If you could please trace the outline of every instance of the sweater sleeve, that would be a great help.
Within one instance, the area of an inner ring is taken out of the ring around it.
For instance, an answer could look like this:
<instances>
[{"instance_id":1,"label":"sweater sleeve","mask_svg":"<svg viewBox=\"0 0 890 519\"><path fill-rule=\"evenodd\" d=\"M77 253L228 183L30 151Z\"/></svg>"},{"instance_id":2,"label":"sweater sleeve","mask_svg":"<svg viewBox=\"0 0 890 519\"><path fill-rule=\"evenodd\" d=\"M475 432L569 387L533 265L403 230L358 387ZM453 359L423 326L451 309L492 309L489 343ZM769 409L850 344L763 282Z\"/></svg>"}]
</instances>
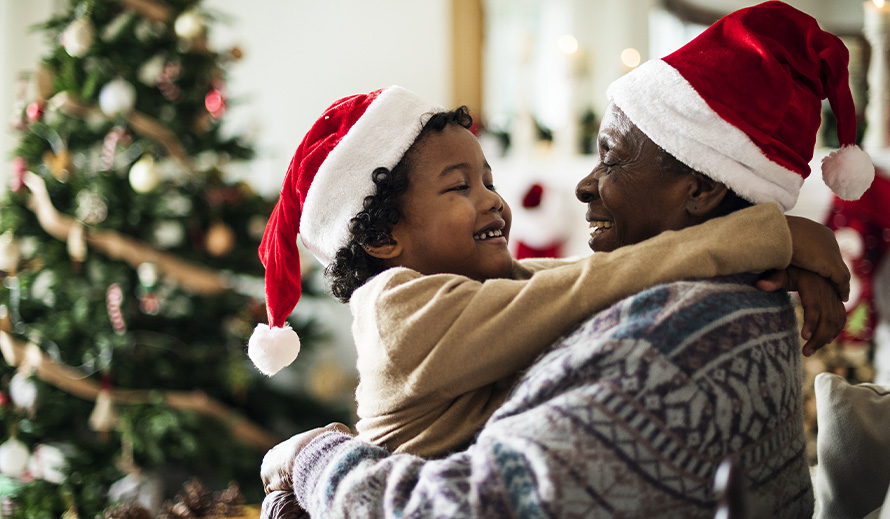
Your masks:
<instances>
[{"instance_id":1,"label":"sweater sleeve","mask_svg":"<svg viewBox=\"0 0 890 519\"><path fill-rule=\"evenodd\" d=\"M402 397L418 397L433 393L448 397L460 395L507 377L527 366L543 349L584 318L628 296L652 286L677 280L709 277L787 267L792 255L790 232L781 210L774 204L759 205L679 231L667 231L651 239L607 253L597 253L569 265L537 271L527 280L495 279L480 283L461 276L445 275L424 276L407 269L396 269L376 296L376 319L386 358L405 379L397 382Z\"/></svg>"}]
</instances>

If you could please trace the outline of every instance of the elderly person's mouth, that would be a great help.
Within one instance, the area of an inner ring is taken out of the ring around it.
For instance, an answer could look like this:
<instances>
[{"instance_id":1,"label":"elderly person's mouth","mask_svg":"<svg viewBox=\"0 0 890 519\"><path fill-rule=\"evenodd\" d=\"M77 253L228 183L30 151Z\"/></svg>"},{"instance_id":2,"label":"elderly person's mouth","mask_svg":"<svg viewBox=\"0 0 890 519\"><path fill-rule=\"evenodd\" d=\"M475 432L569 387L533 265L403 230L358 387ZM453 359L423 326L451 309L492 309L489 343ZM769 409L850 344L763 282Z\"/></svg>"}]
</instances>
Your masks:
<instances>
[{"instance_id":1,"label":"elderly person's mouth","mask_svg":"<svg viewBox=\"0 0 890 519\"><path fill-rule=\"evenodd\" d=\"M611 228L613 224L611 221L597 220L591 220L589 223L590 232L590 236L594 237L599 235Z\"/></svg>"}]
</instances>

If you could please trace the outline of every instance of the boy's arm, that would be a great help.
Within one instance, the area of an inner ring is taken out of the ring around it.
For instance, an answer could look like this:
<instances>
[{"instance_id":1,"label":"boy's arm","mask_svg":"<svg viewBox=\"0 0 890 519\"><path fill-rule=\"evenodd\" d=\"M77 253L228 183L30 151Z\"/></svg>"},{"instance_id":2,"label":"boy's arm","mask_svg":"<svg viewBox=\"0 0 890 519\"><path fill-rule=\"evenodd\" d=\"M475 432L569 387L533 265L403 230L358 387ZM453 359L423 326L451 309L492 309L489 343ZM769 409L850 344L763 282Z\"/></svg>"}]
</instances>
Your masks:
<instances>
[{"instance_id":1,"label":"boy's arm","mask_svg":"<svg viewBox=\"0 0 890 519\"><path fill-rule=\"evenodd\" d=\"M369 296L377 309L376 321L388 361L396 364L407 394L413 396L435 393L447 396L459 395L512 375L529 364L547 346L580 320L650 286L682 279L709 277L750 271L758 272L787 266L792 254L791 238L785 218L775 204L763 204L683 230L666 232L646 241L608 253L598 253L567 266L540 271L528 280L495 279L480 283L457 275L421 275L407 269L393 269Z\"/></svg>"}]
</instances>

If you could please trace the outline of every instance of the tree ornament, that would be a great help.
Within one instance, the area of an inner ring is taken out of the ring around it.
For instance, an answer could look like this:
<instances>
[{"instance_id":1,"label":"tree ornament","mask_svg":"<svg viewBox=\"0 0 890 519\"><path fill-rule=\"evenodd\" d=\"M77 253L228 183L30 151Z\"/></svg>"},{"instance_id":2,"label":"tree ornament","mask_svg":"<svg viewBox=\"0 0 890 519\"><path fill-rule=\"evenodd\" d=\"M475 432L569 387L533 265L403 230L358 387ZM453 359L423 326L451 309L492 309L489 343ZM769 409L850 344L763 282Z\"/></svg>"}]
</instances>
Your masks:
<instances>
[{"instance_id":1,"label":"tree ornament","mask_svg":"<svg viewBox=\"0 0 890 519\"><path fill-rule=\"evenodd\" d=\"M15 273L21 256L21 250L11 230L0 235L0 271Z\"/></svg>"},{"instance_id":2,"label":"tree ornament","mask_svg":"<svg viewBox=\"0 0 890 519\"><path fill-rule=\"evenodd\" d=\"M44 112L44 104L43 100L38 100L29 104L26 109L26 115L29 122L34 123L39 121Z\"/></svg>"},{"instance_id":3,"label":"tree ornament","mask_svg":"<svg viewBox=\"0 0 890 519\"><path fill-rule=\"evenodd\" d=\"M166 59L162 54L157 54L141 65L137 72L137 76L140 82L148 86L157 86L161 77L166 63Z\"/></svg>"},{"instance_id":4,"label":"tree ornament","mask_svg":"<svg viewBox=\"0 0 890 519\"><path fill-rule=\"evenodd\" d=\"M205 237L205 246L210 254L216 257L221 257L226 255L231 252L235 245L236 238L233 229L221 221L217 221L212 224Z\"/></svg>"},{"instance_id":5,"label":"tree ornament","mask_svg":"<svg viewBox=\"0 0 890 519\"><path fill-rule=\"evenodd\" d=\"M216 118L221 118L227 108L221 91L217 89L213 89L205 95L205 107L212 116Z\"/></svg>"},{"instance_id":6,"label":"tree ornament","mask_svg":"<svg viewBox=\"0 0 890 519\"><path fill-rule=\"evenodd\" d=\"M61 43L64 48L69 55L75 58L81 58L88 52L95 38L95 32L92 24L86 17L82 17L73 21L63 32L60 37Z\"/></svg>"},{"instance_id":7,"label":"tree ornament","mask_svg":"<svg viewBox=\"0 0 890 519\"><path fill-rule=\"evenodd\" d=\"M190 9L183 12L176 20L174 24L174 30L177 36L185 40L193 40L203 35L205 31L205 21L203 16L195 9Z\"/></svg>"},{"instance_id":8,"label":"tree ornament","mask_svg":"<svg viewBox=\"0 0 890 519\"><path fill-rule=\"evenodd\" d=\"M121 126L115 126L108 133L103 140L101 155L101 163L103 171L111 169L114 165L117 149L119 144L125 145L129 145L129 135L125 127Z\"/></svg>"},{"instance_id":9,"label":"tree ornament","mask_svg":"<svg viewBox=\"0 0 890 519\"><path fill-rule=\"evenodd\" d=\"M67 462L66 457L62 449L56 446L48 444L37 444L28 464L28 470L34 478L42 479L51 483L60 484L65 481L66 477L65 469Z\"/></svg>"},{"instance_id":10,"label":"tree ornament","mask_svg":"<svg viewBox=\"0 0 890 519\"><path fill-rule=\"evenodd\" d=\"M107 288L106 297L106 303L107 309L114 331L119 335L126 333L126 324L121 309L123 298L122 290L119 284L114 283Z\"/></svg>"},{"instance_id":11,"label":"tree ornament","mask_svg":"<svg viewBox=\"0 0 890 519\"><path fill-rule=\"evenodd\" d=\"M181 64L178 60L169 61L164 64L157 82L158 87L165 98L172 102L176 102L180 100L182 96L182 90L175 82L181 74L182 68Z\"/></svg>"},{"instance_id":12,"label":"tree ornament","mask_svg":"<svg viewBox=\"0 0 890 519\"><path fill-rule=\"evenodd\" d=\"M95 225L102 222L106 219L108 210L107 204L101 196L94 192L88 189L83 189L76 195L76 216L78 220L88 225Z\"/></svg>"},{"instance_id":13,"label":"tree ornament","mask_svg":"<svg viewBox=\"0 0 890 519\"><path fill-rule=\"evenodd\" d=\"M66 245L67 251L76 271L79 271L80 267L86 258L87 254L87 247L85 231L83 225L79 222L74 222L70 228Z\"/></svg>"},{"instance_id":14,"label":"tree ornament","mask_svg":"<svg viewBox=\"0 0 890 519\"><path fill-rule=\"evenodd\" d=\"M129 173L129 182L134 191L140 194L145 194L154 190L161 183L161 175L160 171L151 155L145 154L135 163L132 166Z\"/></svg>"},{"instance_id":15,"label":"tree ornament","mask_svg":"<svg viewBox=\"0 0 890 519\"><path fill-rule=\"evenodd\" d=\"M56 300L54 288L57 280L53 270L49 269L44 269L35 278L31 285L31 294L32 298L50 307L54 306Z\"/></svg>"},{"instance_id":16,"label":"tree ornament","mask_svg":"<svg viewBox=\"0 0 890 519\"><path fill-rule=\"evenodd\" d=\"M117 78L104 85L99 94L99 105L101 110L106 116L111 117L128 114L134 108L136 97L136 91L132 84L121 78Z\"/></svg>"},{"instance_id":17,"label":"tree ornament","mask_svg":"<svg viewBox=\"0 0 890 519\"><path fill-rule=\"evenodd\" d=\"M23 474L27 467L30 456L29 449L25 443L12 436L0 446L0 473L15 478Z\"/></svg>"},{"instance_id":18,"label":"tree ornament","mask_svg":"<svg viewBox=\"0 0 890 519\"><path fill-rule=\"evenodd\" d=\"M140 285L137 291L140 301L140 310L147 315L156 315L159 313L161 301L155 289L159 278L159 271L156 263L147 262L140 264L137 268L137 274L139 279Z\"/></svg>"},{"instance_id":19,"label":"tree ornament","mask_svg":"<svg viewBox=\"0 0 890 519\"><path fill-rule=\"evenodd\" d=\"M20 370L10 379L9 388L9 396L14 406L27 412L32 415L37 406L38 388L31 375L27 374Z\"/></svg>"},{"instance_id":20,"label":"tree ornament","mask_svg":"<svg viewBox=\"0 0 890 519\"><path fill-rule=\"evenodd\" d=\"M89 425L92 430L102 433L107 433L113 430L117 424L118 418L110 388L110 382L106 379L96 398L96 404L88 420Z\"/></svg>"},{"instance_id":21,"label":"tree ornament","mask_svg":"<svg viewBox=\"0 0 890 519\"><path fill-rule=\"evenodd\" d=\"M163 249L168 249L180 246L184 242L186 233L181 223L174 220L166 220L159 223L154 230L153 235L153 240L156 246Z\"/></svg>"},{"instance_id":22,"label":"tree ornament","mask_svg":"<svg viewBox=\"0 0 890 519\"><path fill-rule=\"evenodd\" d=\"M53 177L60 182L67 182L74 169L72 158L67 148L62 148L56 154L52 151L48 151L44 154L43 159L45 165Z\"/></svg>"},{"instance_id":23,"label":"tree ornament","mask_svg":"<svg viewBox=\"0 0 890 519\"><path fill-rule=\"evenodd\" d=\"M23 157L14 157L12 164L12 173L10 179L10 189L14 192L20 191L24 186L23 178L27 170L27 163Z\"/></svg>"}]
</instances>

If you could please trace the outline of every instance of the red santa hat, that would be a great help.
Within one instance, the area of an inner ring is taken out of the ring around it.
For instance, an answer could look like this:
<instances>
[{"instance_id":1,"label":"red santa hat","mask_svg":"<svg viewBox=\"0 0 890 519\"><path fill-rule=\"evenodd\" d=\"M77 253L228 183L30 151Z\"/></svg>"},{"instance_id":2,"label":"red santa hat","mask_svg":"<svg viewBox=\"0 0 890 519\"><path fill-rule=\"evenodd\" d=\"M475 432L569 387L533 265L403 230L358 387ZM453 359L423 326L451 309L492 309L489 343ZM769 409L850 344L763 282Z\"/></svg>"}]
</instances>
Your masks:
<instances>
[{"instance_id":1,"label":"red santa hat","mask_svg":"<svg viewBox=\"0 0 890 519\"><path fill-rule=\"evenodd\" d=\"M815 19L779 1L770 1L726 15L681 49L661 59L649 61L611 84L606 95L654 142L688 166L724 184L741 197L753 203L776 202L786 211L795 205L804 179L808 176L821 117L822 100L827 98L836 119L840 147L822 161L823 181L840 197L847 200L858 199L870 185L875 175L871 158L856 145L856 116L848 80L848 51L839 38L820 29Z\"/></svg>"},{"instance_id":2,"label":"red santa hat","mask_svg":"<svg viewBox=\"0 0 890 519\"><path fill-rule=\"evenodd\" d=\"M288 326L286 319L294 309L301 295L301 273L297 234L305 246L323 265L330 265L339 249L348 244L350 220L362 210L364 199L376 192L371 173L378 168L392 169L415 141L429 117L443 109L396 85L366 94L345 97L332 104L313 125L295 152L283 182L279 200L267 224L259 249L259 256L265 268L265 289L268 324L258 323L248 343L248 355L261 372L270 376L291 363L299 353L300 343L297 334Z\"/></svg>"}]
</instances>

